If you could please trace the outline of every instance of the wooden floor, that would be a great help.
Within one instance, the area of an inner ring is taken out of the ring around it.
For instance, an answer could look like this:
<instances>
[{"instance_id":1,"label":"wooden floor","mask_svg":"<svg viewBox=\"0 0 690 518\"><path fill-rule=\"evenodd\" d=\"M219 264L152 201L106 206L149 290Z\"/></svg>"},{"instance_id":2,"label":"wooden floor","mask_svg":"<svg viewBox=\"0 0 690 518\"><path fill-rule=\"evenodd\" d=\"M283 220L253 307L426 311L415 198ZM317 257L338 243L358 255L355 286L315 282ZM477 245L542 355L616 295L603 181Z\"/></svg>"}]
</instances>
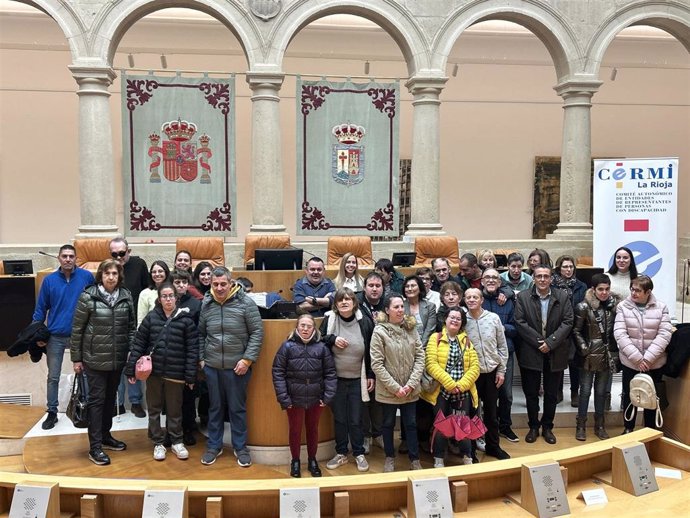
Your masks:
<instances>
[{"instance_id":1,"label":"wooden floor","mask_svg":"<svg viewBox=\"0 0 690 518\"><path fill-rule=\"evenodd\" d=\"M23 457L26 472L37 474L110 478L177 480L275 479L288 477L289 465L273 466L253 465L249 468L239 468L230 448L225 448L223 455L211 466L201 466L200 460L205 448L205 439L199 435L197 445L189 447L190 457L187 461L178 460L169 450L165 461L156 461L152 459L153 446L147 437L145 430L131 430L117 433L116 438L127 442L128 450L120 452L108 452L112 462L110 466L97 466L88 460L88 439L84 434L31 438L26 441ZM514 458L586 444L574 439L574 428L560 428L554 430L558 440L557 445L549 445L541 437L533 444L524 443L524 436L527 430L516 430L521 442L513 443L503 440L500 445ZM354 459L350 456L350 462L336 470L330 471L325 468L325 462L320 463L324 477L359 474ZM368 459L371 473L382 473L384 454L380 448L373 447ZM396 470L401 471L409 469L409 461L406 455L398 455L396 459ZM423 453L421 460L424 468L432 468L433 460L429 454ZM446 461L448 466L462 463L460 458L449 454ZM480 462L499 462L495 459L478 452ZM587 442L599 441L589 429ZM611 436L621 433L622 428L610 428ZM308 478L309 474L303 465L303 476Z\"/></svg>"},{"instance_id":2,"label":"wooden floor","mask_svg":"<svg viewBox=\"0 0 690 518\"><path fill-rule=\"evenodd\" d=\"M0 439L20 439L24 437L38 420L45 414L45 409L40 407L0 403Z\"/></svg>"}]
</instances>

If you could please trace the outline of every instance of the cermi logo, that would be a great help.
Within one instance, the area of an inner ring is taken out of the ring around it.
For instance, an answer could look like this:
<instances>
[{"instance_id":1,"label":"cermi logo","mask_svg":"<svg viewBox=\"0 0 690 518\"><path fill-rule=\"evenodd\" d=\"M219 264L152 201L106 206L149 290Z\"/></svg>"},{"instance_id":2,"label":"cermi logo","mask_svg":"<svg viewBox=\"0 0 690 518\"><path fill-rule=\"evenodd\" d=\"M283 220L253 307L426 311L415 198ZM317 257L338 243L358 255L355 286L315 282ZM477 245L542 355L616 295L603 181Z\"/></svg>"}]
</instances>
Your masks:
<instances>
[{"instance_id":1,"label":"cermi logo","mask_svg":"<svg viewBox=\"0 0 690 518\"><path fill-rule=\"evenodd\" d=\"M649 185L643 185L646 187L660 187L665 188L670 186L664 182L660 180L671 180L673 177L673 165L669 163L667 167L649 167L645 168L639 167L631 167L625 168L622 162L615 163L615 169L603 168L597 172L599 179L604 181L613 180L616 182L616 188L619 189L623 188L625 179L643 181L651 181Z\"/></svg>"}]
</instances>

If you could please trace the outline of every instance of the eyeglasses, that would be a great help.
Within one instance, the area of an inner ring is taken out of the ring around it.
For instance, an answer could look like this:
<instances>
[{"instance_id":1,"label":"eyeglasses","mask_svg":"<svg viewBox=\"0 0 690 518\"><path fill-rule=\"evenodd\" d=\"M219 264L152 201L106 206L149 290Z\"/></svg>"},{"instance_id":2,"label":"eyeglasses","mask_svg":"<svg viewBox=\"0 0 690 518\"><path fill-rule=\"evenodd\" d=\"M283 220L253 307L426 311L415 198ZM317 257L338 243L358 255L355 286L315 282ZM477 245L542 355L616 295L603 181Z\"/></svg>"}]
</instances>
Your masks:
<instances>
[{"instance_id":1,"label":"eyeglasses","mask_svg":"<svg viewBox=\"0 0 690 518\"><path fill-rule=\"evenodd\" d=\"M126 256L127 252L128 251L120 251L118 252L111 252L110 256L111 255L114 258L122 258Z\"/></svg>"},{"instance_id":2,"label":"eyeglasses","mask_svg":"<svg viewBox=\"0 0 690 518\"><path fill-rule=\"evenodd\" d=\"M177 297L173 294L163 294L159 296L161 297L159 298L164 299L174 299Z\"/></svg>"},{"instance_id":3,"label":"eyeglasses","mask_svg":"<svg viewBox=\"0 0 690 518\"><path fill-rule=\"evenodd\" d=\"M462 322L462 317L448 317L448 320L452 322Z\"/></svg>"},{"instance_id":4,"label":"eyeglasses","mask_svg":"<svg viewBox=\"0 0 690 518\"><path fill-rule=\"evenodd\" d=\"M646 290L644 290L640 288L635 287L631 287L630 290L633 293L642 293Z\"/></svg>"}]
</instances>

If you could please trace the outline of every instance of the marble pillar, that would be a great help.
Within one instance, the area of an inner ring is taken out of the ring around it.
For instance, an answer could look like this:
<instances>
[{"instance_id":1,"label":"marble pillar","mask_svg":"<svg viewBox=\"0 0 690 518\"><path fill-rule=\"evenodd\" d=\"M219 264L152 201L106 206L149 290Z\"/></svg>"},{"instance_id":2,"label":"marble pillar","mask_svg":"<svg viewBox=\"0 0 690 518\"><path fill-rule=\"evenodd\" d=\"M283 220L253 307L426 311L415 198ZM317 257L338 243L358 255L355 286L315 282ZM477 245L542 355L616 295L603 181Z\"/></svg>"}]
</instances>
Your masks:
<instances>
[{"instance_id":1,"label":"marble pillar","mask_svg":"<svg viewBox=\"0 0 690 518\"><path fill-rule=\"evenodd\" d=\"M119 232L115 220L114 175L114 168L109 97L110 93L108 89L116 76L112 68L105 66L74 66L69 67L79 87L77 94L79 98L79 160L80 182L80 224L75 238L114 237Z\"/></svg>"},{"instance_id":2,"label":"marble pillar","mask_svg":"<svg viewBox=\"0 0 690 518\"><path fill-rule=\"evenodd\" d=\"M413 96L413 127L411 197L411 222L404 236L445 235L440 219L440 102L439 97L447 78L417 78L413 77L405 84Z\"/></svg>"},{"instance_id":3,"label":"marble pillar","mask_svg":"<svg viewBox=\"0 0 690 518\"><path fill-rule=\"evenodd\" d=\"M285 75L276 73L248 72L246 79L252 91L252 152L251 156L253 193L252 218L250 233L284 233L286 228L283 222L283 182L281 158L282 154L279 103L279 92Z\"/></svg>"},{"instance_id":4,"label":"marble pillar","mask_svg":"<svg viewBox=\"0 0 690 518\"><path fill-rule=\"evenodd\" d=\"M555 91L563 98L564 104L563 142L562 144L560 194L560 220L557 228L550 238L561 239L592 239L592 225L590 221L591 157L591 98L603 82L594 80L584 81L567 81L556 86Z\"/></svg>"}]
</instances>

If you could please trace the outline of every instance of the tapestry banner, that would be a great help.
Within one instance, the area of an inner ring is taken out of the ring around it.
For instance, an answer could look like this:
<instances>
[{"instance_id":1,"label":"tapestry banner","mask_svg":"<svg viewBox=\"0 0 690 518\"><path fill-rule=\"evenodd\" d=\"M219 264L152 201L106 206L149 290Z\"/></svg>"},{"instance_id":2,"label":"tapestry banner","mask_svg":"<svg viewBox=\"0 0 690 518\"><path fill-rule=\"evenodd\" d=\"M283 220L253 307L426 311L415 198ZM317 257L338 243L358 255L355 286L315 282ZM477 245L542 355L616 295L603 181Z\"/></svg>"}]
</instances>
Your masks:
<instances>
[{"instance_id":1,"label":"tapestry banner","mask_svg":"<svg viewBox=\"0 0 690 518\"><path fill-rule=\"evenodd\" d=\"M362 84L349 82L305 81L298 78L297 85L297 234L302 235L350 235L397 236L399 224L398 161L399 116L399 83L371 83Z\"/></svg>"},{"instance_id":2,"label":"tapestry banner","mask_svg":"<svg viewBox=\"0 0 690 518\"><path fill-rule=\"evenodd\" d=\"M222 78L144 75L146 76L122 75L123 174L127 236L204 236L213 235L234 236L236 182L235 171L234 77Z\"/></svg>"}]
</instances>

